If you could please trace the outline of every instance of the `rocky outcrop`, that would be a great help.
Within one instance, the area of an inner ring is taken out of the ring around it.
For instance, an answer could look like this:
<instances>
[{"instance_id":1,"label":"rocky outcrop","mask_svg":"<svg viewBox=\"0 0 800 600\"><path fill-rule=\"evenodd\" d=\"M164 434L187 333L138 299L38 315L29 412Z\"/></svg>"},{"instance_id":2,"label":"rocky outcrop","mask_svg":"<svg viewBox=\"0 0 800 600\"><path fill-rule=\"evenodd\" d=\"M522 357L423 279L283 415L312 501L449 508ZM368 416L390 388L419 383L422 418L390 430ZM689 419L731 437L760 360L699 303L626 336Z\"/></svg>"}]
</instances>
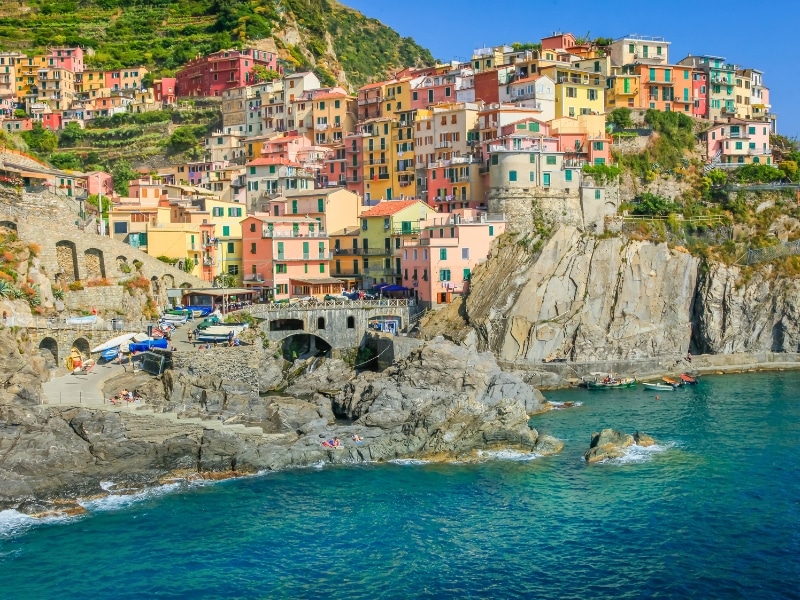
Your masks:
<instances>
[{"instance_id":1,"label":"rocky outcrop","mask_svg":"<svg viewBox=\"0 0 800 600\"><path fill-rule=\"evenodd\" d=\"M644 447L655 445L655 440L651 437L641 432L637 432L632 435L623 433L619 431L610 429L604 429L599 433L593 433L589 449L583 454L587 463L595 463L600 461L622 457L625 453L625 449L633 445L638 445Z\"/></svg>"},{"instance_id":2,"label":"rocky outcrop","mask_svg":"<svg viewBox=\"0 0 800 600\"><path fill-rule=\"evenodd\" d=\"M25 345L25 340L18 340L11 330L4 328L0 328L0 406L13 404L21 406L34 406L41 403L42 381L47 379L49 375L43 357L31 354L23 354L19 349Z\"/></svg>"},{"instance_id":3,"label":"rocky outcrop","mask_svg":"<svg viewBox=\"0 0 800 600\"><path fill-rule=\"evenodd\" d=\"M561 442L528 427L529 414L545 410L542 396L517 375L501 371L490 352L480 354L438 338L383 373L363 373L356 377L341 361L324 359L305 364L284 365L294 393L304 396L261 395L251 374L228 369L224 360L216 371L209 363L192 370L184 367L137 387L157 414L82 408L28 407L8 403L0 409L0 479L7 483L0 491L0 509L47 497L72 497L103 493L99 482L115 481L119 486L150 484L179 473L241 474L327 462L344 463L409 458L444 461L474 459L478 450L511 449L542 454L559 452ZM321 441L336 436L345 442L340 450L323 447ZM266 370L275 368L274 360L263 357ZM361 443L351 441L354 434L363 439Z\"/></svg>"},{"instance_id":4,"label":"rocky outcrop","mask_svg":"<svg viewBox=\"0 0 800 600\"><path fill-rule=\"evenodd\" d=\"M479 348L493 350L502 360L540 363L543 358L553 355L579 361L635 358L685 352L691 337L690 309L695 290L698 259L687 254L670 250L667 245L613 238L605 239L583 235L573 227L561 227L547 242L535 260L525 262L501 284L490 274L492 267L479 270L473 279L467 307L470 323L479 331ZM511 248L506 252L519 254L519 248Z\"/></svg>"},{"instance_id":5,"label":"rocky outcrop","mask_svg":"<svg viewBox=\"0 0 800 600\"><path fill-rule=\"evenodd\" d=\"M774 273L774 266L766 265L756 271L749 279L745 280L740 268L711 263L700 272L693 312L694 327L693 334L693 345L699 353L722 354L748 352L800 352L800 280L783 278Z\"/></svg>"}]
</instances>

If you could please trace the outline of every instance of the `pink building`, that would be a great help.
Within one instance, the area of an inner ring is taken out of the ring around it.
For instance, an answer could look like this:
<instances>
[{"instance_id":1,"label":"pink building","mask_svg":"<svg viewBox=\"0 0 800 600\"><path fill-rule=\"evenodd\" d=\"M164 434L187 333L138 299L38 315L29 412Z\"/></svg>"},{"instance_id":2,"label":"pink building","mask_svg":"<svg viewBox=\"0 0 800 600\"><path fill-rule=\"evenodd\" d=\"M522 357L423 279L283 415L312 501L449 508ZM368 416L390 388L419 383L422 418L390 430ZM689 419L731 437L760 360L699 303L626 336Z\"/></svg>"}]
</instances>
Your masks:
<instances>
[{"instance_id":1,"label":"pink building","mask_svg":"<svg viewBox=\"0 0 800 600\"><path fill-rule=\"evenodd\" d=\"M718 166L734 168L746 164L758 163L771 164L772 152L770 144L770 124L763 121L749 121L733 118L729 118L727 122L717 123L708 130L700 135L701 141L706 145L708 162Z\"/></svg>"},{"instance_id":2,"label":"pink building","mask_svg":"<svg viewBox=\"0 0 800 600\"><path fill-rule=\"evenodd\" d=\"M261 152L261 156L265 158L281 159L291 162L301 162L298 155L302 150L314 147L313 143L305 136L301 136L294 132L293 134L282 137L274 138L268 141L264 142Z\"/></svg>"},{"instance_id":3,"label":"pink building","mask_svg":"<svg viewBox=\"0 0 800 600\"><path fill-rule=\"evenodd\" d=\"M244 283L272 289L276 300L309 296L322 297L326 294L340 293L343 288L343 282L329 275L330 255L328 232L323 230L315 219L302 217L272 216L266 213L256 213L242 221Z\"/></svg>"},{"instance_id":4,"label":"pink building","mask_svg":"<svg viewBox=\"0 0 800 600\"><path fill-rule=\"evenodd\" d=\"M458 210L453 213L443 213L422 222L419 240L405 240L401 258L402 285L413 290L418 301L427 308L438 308L451 302L454 294L462 294L467 291L473 268L486 260L493 241L505 231L506 223L503 215L489 215L473 210Z\"/></svg>"},{"instance_id":5,"label":"pink building","mask_svg":"<svg viewBox=\"0 0 800 600\"><path fill-rule=\"evenodd\" d=\"M452 103L456 101L456 86L455 75L449 73L451 68L449 65L445 67L438 67L426 76L412 81L411 88L411 108L416 110L425 108L433 104L448 103Z\"/></svg>"},{"instance_id":6,"label":"pink building","mask_svg":"<svg viewBox=\"0 0 800 600\"><path fill-rule=\"evenodd\" d=\"M47 56L48 66L54 68L62 68L77 74L83 72L84 68L84 54L82 48L52 48Z\"/></svg>"},{"instance_id":7,"label":"pink building","mask_svg":"<svg viewBox=\"0 0 800 600\"><path fill-rule=\"evenodd\" d=\"M97 195L99 192L106 196L110 196L114 193L113 186L113 176L102 171L92 171L87 173L85 179L86 183L85 186L89 195Z\"/></svg>"},{"instance_id":8,"label":"pink building","mask_svg":"<svg viewBox=\"0 0 800 600\"><path fill-rule=\"evenodd\" d=\"M176 78L163 78L154 81L154 99L166 105L171 105L175 103L176 97Z\"/></svg>"},{"instance_id":9,"label":"pink building","mask_svg":"<svg viewBox=\"0 0 800 600\"><path fill-rule=\"evenodd\" d=\"M158 206L159 202L163 195L166 196L168 191L163 188L164 184L160 181L149 177L143 179L139 179L129 182L129 188L128 199L136 199L138 204L142 206Z\"/></svg>"},{"instance_id":10,"label":"pink building","mask_svg":"<svg viewBox=\"0 0 800 600\"><path fill-rule=\"evenodd\" d=\"M705 72L699 69L692 69L692 90L693 102L691 112L692 116L702 118L706 118L708 111L708 85L707 76Z\"/></svg>"},{"instance_id":11,"label":"pink building","mask_svg":"<svg viewBox=\"0 0 800 600\"><path fill-rule=\"evenodd\" d=\"M276 54L251 48L245 48L241 50L223 50L204 56L199 56L185 65L176 75L176 95L183 97L190 96L221 96L223 91L244 86L253 83L256 79L252 72L253 67L257 65L280 72L282 70L278 65Z\"/></svg>"},{"instance_id":12,"label":"pink building","mask_svg":"<svg viewBox=\"0 0 800 600\"><path fill-rule=\"evenodd\" d=\"M62 129L62 114L59 110L58 112L47 113L41 114L41 123L44 128L53 131L57 131Z\"/></svg>"}]
</instances>

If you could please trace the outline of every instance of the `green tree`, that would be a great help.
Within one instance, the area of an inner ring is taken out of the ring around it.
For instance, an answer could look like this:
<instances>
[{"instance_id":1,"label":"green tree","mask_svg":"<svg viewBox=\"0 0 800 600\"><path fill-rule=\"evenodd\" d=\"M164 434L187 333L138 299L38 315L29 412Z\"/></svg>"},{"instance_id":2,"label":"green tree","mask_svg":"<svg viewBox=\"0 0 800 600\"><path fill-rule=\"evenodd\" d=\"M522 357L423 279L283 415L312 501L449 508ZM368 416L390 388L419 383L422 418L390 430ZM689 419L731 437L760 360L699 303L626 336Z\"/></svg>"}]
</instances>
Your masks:
<instances>
[{"instance_id":1,"label":"green tree","mask_svg":"<svg viewBox=\"0 0 800 600\"><path fill-rule=\"evenodd\" d=\"M666 216L680 211L680 207L666 198L649 193L643 193L638 198L638 203L632 212L637 215L654 216Z\"/></svg>"},{"instance_id":2,"label":"green tree","mask_svg":"<svg viewBox=\"0 0 800 600\"><path fill-rule=\"evenodd\" d=\"M728 174L724 171L720 169L713 169L707 173L707 177L710 179L711 185L716 187L724 185L728 183Z\"/></svg>"},{"instance_id":3,"label":"green tree","mask_svg":"<svg viewBox=\"0 0 800 600\"><path fill-rule=\"evenodd\" d=\"M631 113L630 109L623 107L614 110L607 114L606 120L607 124L613 125L615 130L622 129L628 129L633 127L633 123L631 119Z\"/></svg>"},{"instance_id":4,"label":"green tree","mask_svg":"<svg viewBox=\"0 0 800 600\"><path fill-rule=\"evenodd\" d=\"M125 160L119 160L113 165L112 174L114 190L119 194L123 196L128 196L128 191L129 181L135 180L138 175L132 168L129 162Z\"/></svg>"},{"instance_id":5,"label":"green tree","mask_svg":"<svg viewBox=\"0 0 800 600\"><path fill-rule=\"evenodd\" d=\"M792 181L797 181L798 177L798 162L791 160L787 160L779 164L779 169L784 172L785 176Z\"/></svg>"},{"instance_id":6,"label":"green tree","mask_svg":"<svg viewBox=\"0 0 800 600\"><path fill-rule=\"evenodd\" d=\"M58 145L61 147L74 147L80 143L84 136L84 131L77 122L70 122L64 127L59 136Z\"/></svg>"},{"instance_id":7,"label":"green tree","mask_svg":"<svg viewBox=\"0 0 800 600\"><path fill-rule=\"evenodd\" d=\"M42 154L48 154L56 149L58 145L58 139L54 133L48 130L44 129L40 122L34 122L31 130L23 132L21 134L28 147L33 151Z\"/></svg>"},{"instance_id":8,"label":"green tree","mask_svg":"<svg viewBox=\"0 0 800 600\"><path fill-rule=\"evenodd\" d=\"M189 125L184 127L178 127L167 140L167 146L171 152L182 152L196 146L198 141L193 132L193 128Z\"/></svg>"},{"instance_id":9,"label":"green tree","mask_svg":"<svg viewBox=\"0 0 800 600\"><path fill-rule=\"evenodd\" d=\"M254 82L267 82L276 80L281 78L281 74L273 69L269 69L262 65L254 65L251 72Z\"/></svg>"}]
</instances>

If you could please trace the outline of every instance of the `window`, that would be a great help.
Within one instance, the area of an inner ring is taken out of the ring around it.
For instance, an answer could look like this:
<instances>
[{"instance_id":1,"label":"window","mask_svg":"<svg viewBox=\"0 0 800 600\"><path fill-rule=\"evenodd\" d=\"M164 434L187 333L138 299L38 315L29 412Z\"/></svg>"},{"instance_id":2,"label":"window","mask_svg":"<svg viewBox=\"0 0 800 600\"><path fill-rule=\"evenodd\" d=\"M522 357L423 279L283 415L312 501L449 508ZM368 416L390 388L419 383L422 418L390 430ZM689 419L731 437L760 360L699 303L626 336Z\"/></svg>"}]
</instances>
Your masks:
<instances>
[{"instance_id":1,"label":"window","mask_svg":"<svg viewBox=\"0 0 800 600\"><path fill-rule=\"evenodd\" d=\"M239 271L239 265L235 264L229 264L227 267L227 271L229 275L238 275Z\"/></svg>"},{"instance_id":2,"label":"window","mask_svg":"<svg viewBox=\"0 0 800 600\"><path fill-rule=\"evenodd\" d=\"M226 226L228 225L222 227L222 233L223 237L227 237L230 236L230 226Z\"/></svg>"},{"instance_id":3,"label":"window","mask_svg":"<svg viewBox=\"0 0 800 600\"><path fill-rule=\"evenodd\" d=\"M227 253L230 254L234 254L235 252L235 243L233 242L228 242L227 245Z\"/></svg>"},{"instance_id":4,"label":"window","mask_svg":"<svg viewBox=\"0 0 800 600\"><path fill-rule=\"evenodd\" d=\"M513 171L509 171L509 181L512 182L516 182L517 180L517 172L512 170Z\"/></svg>"},{"instance_id":5,"label":"window","mask_svg":"<svg viewBox=\"0 0 800 600\"><path fill-rule=\"evenodd\" d=\"M565 169L565 181L570 182L572 181L572 171L571 169L567 169L566 171Z\"/></svg>"},{"instance_id":6,"label":"window","mask_svg":"<svg viewBox=\"0 0 800 600\"><path fill-rule=\"evenodd\" d=\"M588 100L593 101L597 99L597 90L592 89L588 89L590 90L587 90Z\"/></svg>"},{"instance_id":7,"label":"window","mask_svg":"<svg viewBox=\"0 0 800 600\"><path fill-rule=\"evenodd\" d=\"M736 150L740 150L743 149L743 144L741 141L737 141L735 147Z\"/></svg>"},{"instance_id":8,"label":"window","mask_svg":"<svg viewBox=\"0 0 800 600\"><path fill-rule=\"evenodd\" d=\"M499 155L495 154L493 154L491 158L491 164L494 165L498 165L499 163Z\"/></svg>"},{"instance_id":9,"label":"window","mask_svg":"<svg viewBox=\"0 0 800 600\"><path fill-rule=\"evenodd\" d=\"M471 271L469 268L465 268L464 270L463 268L463 280L465 281L469 281L471 276Z\"/></svg>"},{"instance_id":10,"label":"window","mask_svg":"<svg viewBox=\"0 0 800 600\"><path fill-rule=\"evenodd\" d=\"M347 319L347 328L350 329L354 329L355 327L355 320L353 316L348 316Z\"/></svg>"},{"instance_id":11,"label":"window","mask_svg":"<svg viewBox=\"0 0 800 600\"><path fill-rule=\"evenodd\" d=\"M440 260L447 260L447 249L445 248L441 248L440 251Z\"/></svg>"},{"instance_id":12,"label":"window","mask_svg":"<svg viewBox=\"0 0 800 600\"><path fill-rule=\"evenodd\" d=\"M323 274L325 273L325 263L320 263L319 268L319 272Z\"/></svg>"},{"instance_id":13,"label":"window","mask_svg":"<svg viewBox=\"0 0 800 600\"><path fill-rule=\"evenodd\" d=\"M656 69L652 68L650 69L649 70L649 77L650 81L655 81L656 79Z\"/></svg>"},{"instance_id":14,"label":"window","mask_svg":"<svg viewBox=\"0 0 800 600\"><path fill-rule=\"evenodd\" d=\"M292 214L297 214L298 210L298 207L297 200L292 200Z\"/></svg>"},{"instance_id":15,"label":"window","mask_svg":"<svg viewBox=\"0 0 800 600\"><path fill-rule=\"evenodd\" d=\"M665 79L663 79L667 82L670 82L671 78L671 71L667 70L665 70L664 76L665 74Z\"/></svg>"},{"instance_id":16,"label":"window","mask_svg":"<svg viewBox=\"0 0 800 600\"><path fill-rule=\"evenodd\" d=\"M552 155L546 157L546 164L549 165L553 165L557 164L557 157Z\"/></svg>"},{"instance_id":17,"label":"window","mask_svg":"<svg viewBox=\"0 0 800 600\"><path fill-rule=\"evenodd\" d=\"M756 128L754 127L749 127L748 130L748 134L752 135L756 134Z\"/></svg>"},{"instance_id":18,"label":"window","mask_svg":"<svg viewBox=\"0 0 800 600\"><path fill-rule=\"evenodd\" d=\"M597 189L596 191L595 189L595 199L601 199L601 190Z\"/></svg>"},{"instance_id":19,"label":"window","mask_svg":"<svg viewBox=\"0 0 800 600\"><path fill-rule=\"evenodd\" d=\"M469 260L470 256L470 253L469 248L462 248L462 253L461 251L462 256L462 260Z\"/></svg>"},{"instance_id":20,"label":"window","mask_svg":"<svg viewBox=\"0 0 800 600\"><path fill-rule=\"evenodd\" d=\"M544 173L543 176L543 184L546 188L550 186L551 178L551 174L549 173Z\"/></svg>"},{"instance_id":21,"label":"window","mask_svg":"<svg viewBox=\"0 0 800 600\"><path fill-rule=\"evenodd\" d=\"M334 104L334 108L339 109L340 107L340 100L335 100Z\"/></svg>"},{"instance_id":22,"label":"window","mask_svg":"<svg viewBox=\"0 0 800 600\"><path fill-rule=\"evenodd\" d=\"M530 182L534 182L535 180L535 173L534 171L530 171L529 174L529 180Z\"/></svg>"},{"instance_id":23,"label":"window","mask_svg":"<svg viewBox=\"0 0 800 600\"><path fill-rule=\"evenodd\" d=\"M250 253L252 254L256 254L257 252L257 245L254 241L252 244L251 242Z\"/></svg>"},{"instance_id":24,"label":"window","mask_svg":"<svg viewBox=\"0 0 800 600\"><path fill-rule=\"evenodd\" d=\"M326 329L325 328L325 321L324 317L318 317L317 322L317 329L322 330Z\"/></svg>"},{"instance_id":25,"label":"window","mask_svg":"<svg viewBox=\"0 0 800 600\"><path fill-rule=\"evenodd\" d=\"M577 98L577 88L571 87L567 87L566 90L566 97L571 98Z\"/></svg>"},{"instance_id":26,"label":"window","mask_svg":"<svg viewBox=\"0 0 800 600\"><path fill-rule=\"evenodd\" d=\"M440 281L450 281L450 270L448 269L441 269L440 272Z\"/></svg>"},{"instance_id":27,"label":"window","mask_svg":"<svg viewBox=\"0 0 800 600\"><path fill-rule=\"evenodd\" d=\"M276 274L283 274L287 273L287 265L285 264L276 264L275 266L275 270Z\"/></svg>"},{"instance_id":28,"label":"window","mask_svg":"<svg viewBox=\"0 0 800 600\"><path fill-rule=\"evenodd\" d=\"M494 236L494 226L490 225L488 229L489 229L489 235L490 237Z\"/></svg>"},{"instance_id":29,"label":"window","mask_svg":"<svg viewBox=\"0 0 800 600\"><path fill-rule=\"evenodd\" d=\"M684 80L687 80L691 77L689 77L689 72L688 70L684 70L683 72L683 76Z\"/></svg>"},{"instance_id":30,"label":"window","mask_svg":"<svg viewBox=\"0 0 800 600\"><path fill-rule=\"evenodd\" d=\"M324 110L325 108L325 103L324 101L319 103L319 109Z\"/></svg>"}]
</instances>

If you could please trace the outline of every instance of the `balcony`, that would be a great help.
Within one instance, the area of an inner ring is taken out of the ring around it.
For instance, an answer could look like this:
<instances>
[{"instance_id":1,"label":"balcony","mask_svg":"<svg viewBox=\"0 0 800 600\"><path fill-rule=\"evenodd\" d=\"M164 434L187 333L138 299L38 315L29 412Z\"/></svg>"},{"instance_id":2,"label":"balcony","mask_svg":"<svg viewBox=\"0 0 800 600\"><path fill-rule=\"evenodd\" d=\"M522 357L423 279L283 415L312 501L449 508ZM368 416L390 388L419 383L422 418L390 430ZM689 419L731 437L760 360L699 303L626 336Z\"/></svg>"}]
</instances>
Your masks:
<instances>
[{"instance_id":1,"label":"balcony","mask_svg":"<svg viewBox=\"0 0 800 600\"><path fill-rule=\"evenodd\" d=\"M378 179L382 180L386 180L390 179L390 174L388 173L379 173L378 175Z\"/></svg>"},{"instance_id":2,"label":"balcony","mask_svg":"<svg viewBox=\"0 0 800 600\"><path fill-rule=\"evenodd\" d=\"M322 260L327 261L334 257L334 253L330 252L311 252L305 253L287 255L284 253L278 253L275 260L284 261L313 261Z\"/></svg>"},{"instance_id":3,"label":"balcony","mask_svg":"<svg viewBox=\"0 0 800 600\"><path fill-rule=\"evenodd\" d=\"M370 159L366 161L365 162L366 165L378 165L387 164L387 163L386 159ZM371 151L373 150L368 150Z\"/></svg>"},{"instance_id":4,"label":"balcony","mask_svg":"<svg viewBox=\"0 0 800 600\"><path fill-rule=\"evenodd\" d=\"M203 266L209 267L218 265L217 264L217 263L214 259L208 258L204 258L203 261Z\"/></svg>"},{"instance_id":5,"label":"balcony","mask_svg":"<svg viewBox=\"0 0 800 600\"><path fill-rule=\"evenodd\" d=\"M452 142L448 141L440 141L434 145L435 150L436 149L441 149L452 148Z\"/></svg>"},{"instance_id":6,"label":"balcony","mask_svg":"<svg viewBox=\"0 0 800 600\"><path fill-rule=\"evenodd\" d=\"M244 275L243 280L244 282L248 282L263 283L264 279L263 275L259 274L250 274L248 275Z\"/></svg>"},{"instance_id":7,"label":"balcony","mask_svg":"<svg viewBox=\"0 0 800 600\"><path fill-rule=\"evenodd\" d=\"M560 84L565 83L577 85L589 85L598 86L603 85L601 82L601 78L597 77L591 78L586 78L571 76L562 76L558 78L557 84L558 82Z\"/></svg>"},{"instance_id":8,"label":"balcony","mask_svg":"<svg viewBox=\"0 0 800 600\"><path fill-rule=\"evenodd\" d=\"M328 238L329 236L328 231L312 231L306 232L279 230L277 231L266 227L262 232L262 238Z\"/></svg>"},{"instance_id":9,"label":"balcony","mask_svg":"<svg viewBox=\"0 0 800 600\"><path fill-rule=\"evenodd\" d=\"M400 227L396 227L392 229L392 235L398 236L401 235L418 235L420 232L420 228L418 223L411 226Z\"/></svg>"},{"instance_id":10,"label":"balcony","mask_svg":"<svg viewBox=\"0 0 800 600\"><path fill-rule=\"evenodd\" d=\"M388 252L384 249L352 248L344 249L341 248L333 250L333 254L337 256L387 256L392 254Z\"/></svg>"},{"instance_id":11,"label":"balcony","mask_svg":"<svg viewBox=\"0 0 800 600\"><path fill-rule=\"evenodd\" d=\"M375 96L377 97L360 99L358 101L358 106L362 106L380 103L384 100L381 96Z\"/></svg>"}]
</instances>

